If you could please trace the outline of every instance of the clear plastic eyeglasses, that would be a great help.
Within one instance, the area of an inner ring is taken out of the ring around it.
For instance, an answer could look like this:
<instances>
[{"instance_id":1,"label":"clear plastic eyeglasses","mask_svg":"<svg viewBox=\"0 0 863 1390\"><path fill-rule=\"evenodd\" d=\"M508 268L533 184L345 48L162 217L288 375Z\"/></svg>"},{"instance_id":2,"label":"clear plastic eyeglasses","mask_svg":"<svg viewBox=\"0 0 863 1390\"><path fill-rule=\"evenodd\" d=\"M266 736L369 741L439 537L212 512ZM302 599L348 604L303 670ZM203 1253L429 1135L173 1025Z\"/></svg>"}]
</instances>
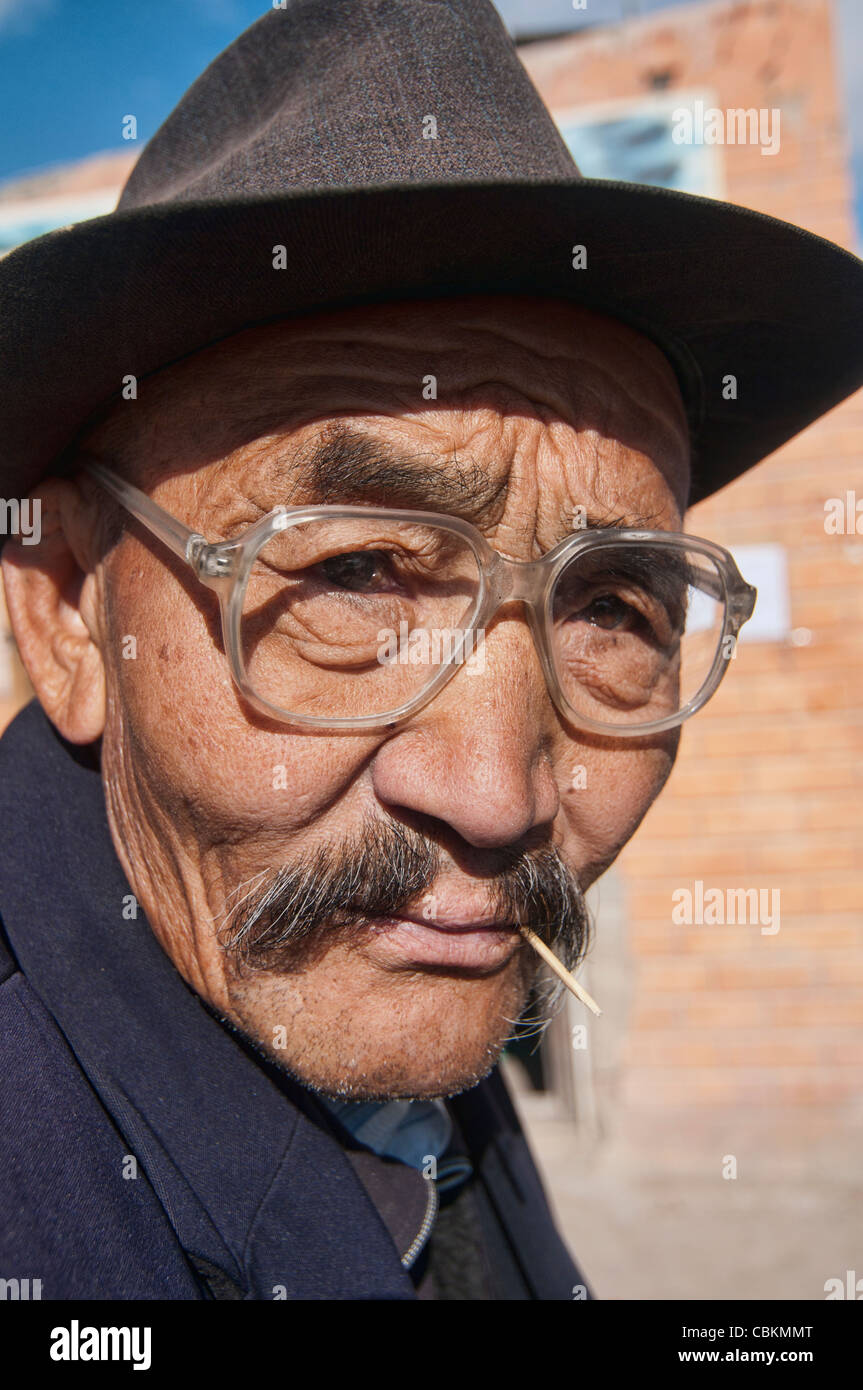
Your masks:
<instances>
[{"instance_id":1,"label":"clear plastic eyeglasses","mask_svg":"<svg viewBox=\"0 0 863 1390\"><path fill-rule=\"evenodd\" d=\"M604 528L574 532L538 561L514 562L498 554L475 527L460 518L428 512L333 506L279 507L236 538L212 544L98 462L86 469L117 501L188 566L219 598L225 650L234 682L251 705L270 717L303 728L369 730L392 727L423 708L464 665L466 679L485 670L485 628L505 602L523 603L551 696L562 716L582 730L619 737L639 737L676 727L702 707L718 688L742 627L752 614L757 591L743 580L731 555L716 543L677 533Z\"/></svg>"}]
</instances>

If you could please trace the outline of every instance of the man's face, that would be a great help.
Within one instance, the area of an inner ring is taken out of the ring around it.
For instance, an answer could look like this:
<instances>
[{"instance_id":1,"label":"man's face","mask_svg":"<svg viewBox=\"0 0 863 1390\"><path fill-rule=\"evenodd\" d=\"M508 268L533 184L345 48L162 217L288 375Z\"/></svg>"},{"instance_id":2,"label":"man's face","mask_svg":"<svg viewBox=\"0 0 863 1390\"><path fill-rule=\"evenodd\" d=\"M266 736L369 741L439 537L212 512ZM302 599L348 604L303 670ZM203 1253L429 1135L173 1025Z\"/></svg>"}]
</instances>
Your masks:
<instances>
[{"instance_id":1,"label":"man's face","mask_svg":"<svg viewBox=\"0 0 863 1390\"><path fill-rule=\"evenodd\" d=\"M536 960L512 923L515 910L537 914L563 869L570 877L552 903L578 934L579 897L630 837L671 771L677 735L618 741L582 734L555 711L521 606L505 606L485 632L483 673L460 669L434 700L401 727L371 732L302 732L255 714L232 684L223 653L215 598L134 524L95 571L99 618L91 623L107 690L101 765L117 852L158 938L185 978L215 1009L305 1083L329 1093L362 1098L451 1094L476 1082L491 1068L529 996ZM535 560L571 532L581 506L597 520L679 531L689 482L685 413L671 368L652 343L620 324L561 302L499 297L374 306L254 329L140 383L138 402L124 402L91 442L91 449L208 540L231 538L279 504L348 503L441 510L471 520L499 553L515 560ZM305 467L318 444L337 440L344 425L408 458L396 477L373 464L339 468L337 447L329 450L327 467ZM429 375L437 380L437 399L423 398ZM105 496L86 490L95 509Z\"/></svg>"}]
</instances>

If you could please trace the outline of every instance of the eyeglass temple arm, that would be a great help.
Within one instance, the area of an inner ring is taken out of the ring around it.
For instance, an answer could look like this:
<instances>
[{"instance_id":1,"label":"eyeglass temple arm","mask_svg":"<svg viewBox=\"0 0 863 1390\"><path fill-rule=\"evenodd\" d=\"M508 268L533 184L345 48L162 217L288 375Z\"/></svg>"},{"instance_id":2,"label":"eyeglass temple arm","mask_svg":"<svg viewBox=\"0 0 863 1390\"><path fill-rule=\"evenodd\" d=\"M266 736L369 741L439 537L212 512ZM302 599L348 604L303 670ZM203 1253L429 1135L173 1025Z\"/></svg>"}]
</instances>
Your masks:
<instances>
[{"instance_id":1,"label":"eyeglass temple arm","mask_svg":"<svg viewBox=\"0 0 863 1390\"><path fill-rule=\"evenodd\" d=\"M200 534L191 530L133 485L127 482L99 463L93 461L85 464L85 470L109 492L116 500L179 558L195 569L194 555L206 541Z\"/></svg>"},{"instance_id":2,"label":"eyeglass temple arm","mask_svg":"<svg viewBox=\"0 0 863 1390\"><path fill-rule=\"evenodd\" d=\"M750 618L754 609L757 594L757 590L746 582L737 571L733 576L733 582L727 592L727 600L729 615L736 626L740 626ZM715 599L720 600L726 597L726 590L721 578L704 572L699 577L700 586Z\"/></svg>"}]
</instances>

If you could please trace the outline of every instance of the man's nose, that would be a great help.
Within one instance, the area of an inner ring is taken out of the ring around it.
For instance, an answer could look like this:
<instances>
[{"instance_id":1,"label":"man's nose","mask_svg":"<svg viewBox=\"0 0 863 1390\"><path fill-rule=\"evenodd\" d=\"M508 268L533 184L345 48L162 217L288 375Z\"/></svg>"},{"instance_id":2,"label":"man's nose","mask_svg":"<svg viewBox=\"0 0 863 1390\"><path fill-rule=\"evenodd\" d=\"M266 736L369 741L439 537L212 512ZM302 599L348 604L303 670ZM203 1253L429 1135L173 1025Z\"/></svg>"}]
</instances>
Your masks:
<instances>
[{"instance_id":1,"label":"man's nose","mask_svg":"<svg viewBox=\"0 0 863 1390\"><path fill-rule=\"evenodd\" d=\"M561 801L549 751L555 717L539 659L526 623L513 617L498 620L486 631L482 652L484 669L473 670L466 663L427 707L381 746L373 761L373 786L382 803L435 818L449 826L471 845L479 847L501 847L520 843L530 832L553 822Z\"/></svg>"}]
</instances>

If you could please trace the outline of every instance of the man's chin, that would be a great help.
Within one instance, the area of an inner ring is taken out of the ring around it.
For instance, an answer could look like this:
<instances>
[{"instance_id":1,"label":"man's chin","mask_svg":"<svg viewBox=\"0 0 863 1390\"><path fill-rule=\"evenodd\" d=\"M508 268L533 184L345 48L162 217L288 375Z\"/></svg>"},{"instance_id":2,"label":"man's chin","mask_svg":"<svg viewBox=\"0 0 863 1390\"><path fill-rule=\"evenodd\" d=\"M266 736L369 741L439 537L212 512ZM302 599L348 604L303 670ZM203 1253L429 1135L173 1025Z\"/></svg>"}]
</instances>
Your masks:
<instances>
[{"instance_id":1,"label":"man's chin","mask_svg":"<svg viewBox=\"0 0 863 1390\"><path fill-rule=\"evenodd\" d=\"M456 1033L443 1044L441 1038L429 1039L427 1048L421 1048L413 1038L401 1049L384 1040L342 1034L316 1040L317 1045L309 1046L305 1040L291 1039L281 1046L272 1044L272 1032L259 1030L248 1020L235 1027L258 1054L302 1086L330 1100L381 1101L396 1099L430 1099L454 1096L471 1088L487 1077L498 1061L512 1030L503 1020L491 1033L476 1032L470 1037Z\"/></svg>"},{"instance_id":2,"label":"man's chin","mask_svg":"<svg viewBox=\"0 0 863 1390\"><path fill-rule=\"evenodd\" d=\"M466 1060L461 1064L452 1065L444 1072L437 1066L423 1071L418 1069L401 1073L397 1078L385 1068L378 1075L373 1071L349 1081L324 1072L304 1072L288 1067L291 1075L309 1089L329 1100L383 1102L396 1099L425 1100L452 1097L470 1089L488 1076L499 1059L503 1045L494 1050L487 1049L480 1058Z\"/></svg>"},{"instance_id":3,"label":"man's chin","mask_svg":"<svg viewBox=\"0 0 863 1390\"><path fill-rule=\"evenodd\" d=\"M313 971L300 977L265 975L230 981L231 1016L234 1023L269 1061L307 1088L331 1099L366 1101L439 1098L456 1095L480 1083L495 1066L525 1004L532 978L522 958L516 958L504 969L484 979L420 975L406 979L371 970L361 989L354 977L345 985L343 972Z\"/></svg>"}]
</instances>

